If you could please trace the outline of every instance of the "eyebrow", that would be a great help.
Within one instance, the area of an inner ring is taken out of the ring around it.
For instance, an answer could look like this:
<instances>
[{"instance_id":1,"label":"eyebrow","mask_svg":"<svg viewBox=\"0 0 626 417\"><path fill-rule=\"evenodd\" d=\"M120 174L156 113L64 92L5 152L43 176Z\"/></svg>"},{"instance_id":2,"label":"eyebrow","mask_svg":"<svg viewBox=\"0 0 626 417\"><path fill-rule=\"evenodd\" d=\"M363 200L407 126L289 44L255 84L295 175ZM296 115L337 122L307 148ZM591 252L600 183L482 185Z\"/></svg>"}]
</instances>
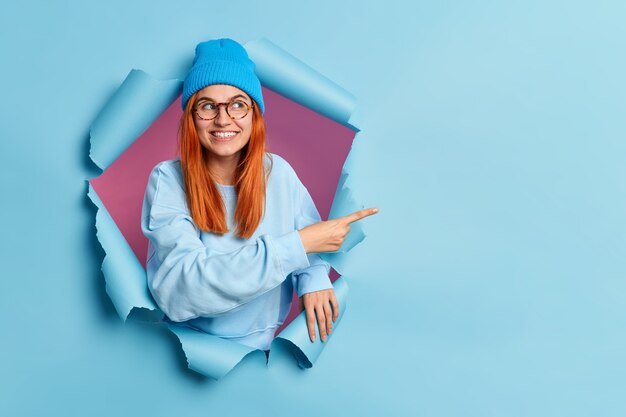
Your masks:
<instances>
[{"instance_id":1,"label":"eyebrow","mask_svg":"<svg viewBox=\"0 0 626 417\"><path fill-rule=\"evenodd\" d=\"M211 101L215 102L216 100L212 98L204 96L201 97L197 99L198 102L202 100ZM238 94L234 96L229 98L228 100L229 102L236 98L240 97L246 99L247 99L247 97L241 94Z\"/></svg>"}]
</instances>

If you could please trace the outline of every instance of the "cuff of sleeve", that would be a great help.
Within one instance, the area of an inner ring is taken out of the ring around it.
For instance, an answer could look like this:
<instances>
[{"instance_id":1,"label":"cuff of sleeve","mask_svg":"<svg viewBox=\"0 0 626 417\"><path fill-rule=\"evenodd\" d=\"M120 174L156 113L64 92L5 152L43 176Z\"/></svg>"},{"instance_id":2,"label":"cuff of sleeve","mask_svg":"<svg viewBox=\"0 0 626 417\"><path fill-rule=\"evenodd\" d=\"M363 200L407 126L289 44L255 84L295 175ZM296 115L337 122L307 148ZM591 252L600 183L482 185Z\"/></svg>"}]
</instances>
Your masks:
<instances>
[{"instance_id":1,"label":"cuff of sleeve","mask_svg":"<svg viewBox=\"0 0 626 417\"><path fill-rule=\"evenodd\" d=\"M286 276L296 270L309 267L310 265L309 261L300 237L298 231L296 230L271 239L273 245L276 250L278 260L284 276Z\"/></svg>"},{"instance_id":2,"label":"cuff of sleeve","mask_svg":"<svg viewBox=\"0 0 626 417\"><path fill-rule=\"evenodd\" d=\"M333 286L325 266L320 264L321 265L314 265L298 273L297 279L296 291L299 297L307 293L333 288Z\"/></svg>"}]
</instances>

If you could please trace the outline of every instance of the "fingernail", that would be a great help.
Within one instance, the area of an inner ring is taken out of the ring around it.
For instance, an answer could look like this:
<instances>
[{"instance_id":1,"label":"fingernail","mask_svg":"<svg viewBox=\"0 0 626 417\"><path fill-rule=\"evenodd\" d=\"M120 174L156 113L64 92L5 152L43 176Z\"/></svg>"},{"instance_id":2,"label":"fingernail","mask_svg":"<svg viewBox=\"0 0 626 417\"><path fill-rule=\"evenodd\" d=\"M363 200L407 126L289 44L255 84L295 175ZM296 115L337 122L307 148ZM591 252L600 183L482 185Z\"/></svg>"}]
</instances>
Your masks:
<instances>
[{"instance_id":1,"label":"fingernail","mask_svg":"<svg viewBox=\"0 0 626 417\"><path fill-rule=\"evenodd\" d=\"M377 213L379 210L380 209L376 208L372 210L374 211L372 212Z\"/></svg>"}]
</instances>

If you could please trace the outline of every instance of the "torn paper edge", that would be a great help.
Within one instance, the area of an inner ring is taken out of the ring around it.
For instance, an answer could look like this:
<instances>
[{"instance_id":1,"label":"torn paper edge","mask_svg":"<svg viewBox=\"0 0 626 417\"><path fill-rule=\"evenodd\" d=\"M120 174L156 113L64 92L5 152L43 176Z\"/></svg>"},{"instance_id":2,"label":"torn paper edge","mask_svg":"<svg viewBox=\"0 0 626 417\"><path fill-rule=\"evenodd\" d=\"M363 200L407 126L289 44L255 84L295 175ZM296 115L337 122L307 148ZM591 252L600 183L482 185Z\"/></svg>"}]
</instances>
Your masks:
<instances>
[{"instance_id":1,"label":"torn paper edge","mask_svg":"<svg viewBox=\"0 0 626 417\"><path fill-rule=\"evenodd\" d=\"M91 184L88 181L88 197L97 208L95 225L96 229L96 235L105 254L101 267L102 272L105 278L106 290L121 320L125 322L133 308L144 308L155 312L158 308L149 292L147 285L146 272L102 202Z\"/></svg>"},{"instance_id":2,"label":"torn paper edge","mask_svg":"<svg viewBox=\"0 0 626 417\"><path fill-rule=\"evenodd\" d=\"M262 85L288 98L353 130L358 131L356 127L350 124L350 119L357 102L356 97L346 90L314 69L265 38L261 38L246 43L245 48L256 67L255 71L260 80Z\"/></svg>"},{"instance_id":3,"label":"torn paper edge","mask_svg":"<svg viewBox=\"0 0 626 417\"><path fill-rule=\"evenodd\" d=\"M116 92L112 95L99 114L90 129L90 159L104 172L168 107L180 94L182 90L182 81L177 79L163 80L156 80L145 72L137 69L132 69Z\"/></svg>"}]
</instances>

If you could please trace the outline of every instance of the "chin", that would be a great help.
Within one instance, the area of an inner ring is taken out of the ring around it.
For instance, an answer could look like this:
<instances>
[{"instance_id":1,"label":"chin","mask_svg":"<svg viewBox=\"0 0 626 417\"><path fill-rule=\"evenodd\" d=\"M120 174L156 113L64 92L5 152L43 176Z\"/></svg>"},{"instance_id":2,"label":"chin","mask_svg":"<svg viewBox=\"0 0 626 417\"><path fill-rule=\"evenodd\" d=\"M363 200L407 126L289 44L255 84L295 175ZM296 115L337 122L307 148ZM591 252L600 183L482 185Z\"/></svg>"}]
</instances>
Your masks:
<instances>
[{"instance_id":1,"label":"chin","mask_svg":"<svg viewBox=\"0 0 626 417\"><path fill-rule=\"evenodd\" d=\"M243 147L238 148L228 147L223 147L221 150L220 147L212 147L207 149L210 154L219 157L228 157L239 154L243 148Z\"/></svg>"}]
</instances>

